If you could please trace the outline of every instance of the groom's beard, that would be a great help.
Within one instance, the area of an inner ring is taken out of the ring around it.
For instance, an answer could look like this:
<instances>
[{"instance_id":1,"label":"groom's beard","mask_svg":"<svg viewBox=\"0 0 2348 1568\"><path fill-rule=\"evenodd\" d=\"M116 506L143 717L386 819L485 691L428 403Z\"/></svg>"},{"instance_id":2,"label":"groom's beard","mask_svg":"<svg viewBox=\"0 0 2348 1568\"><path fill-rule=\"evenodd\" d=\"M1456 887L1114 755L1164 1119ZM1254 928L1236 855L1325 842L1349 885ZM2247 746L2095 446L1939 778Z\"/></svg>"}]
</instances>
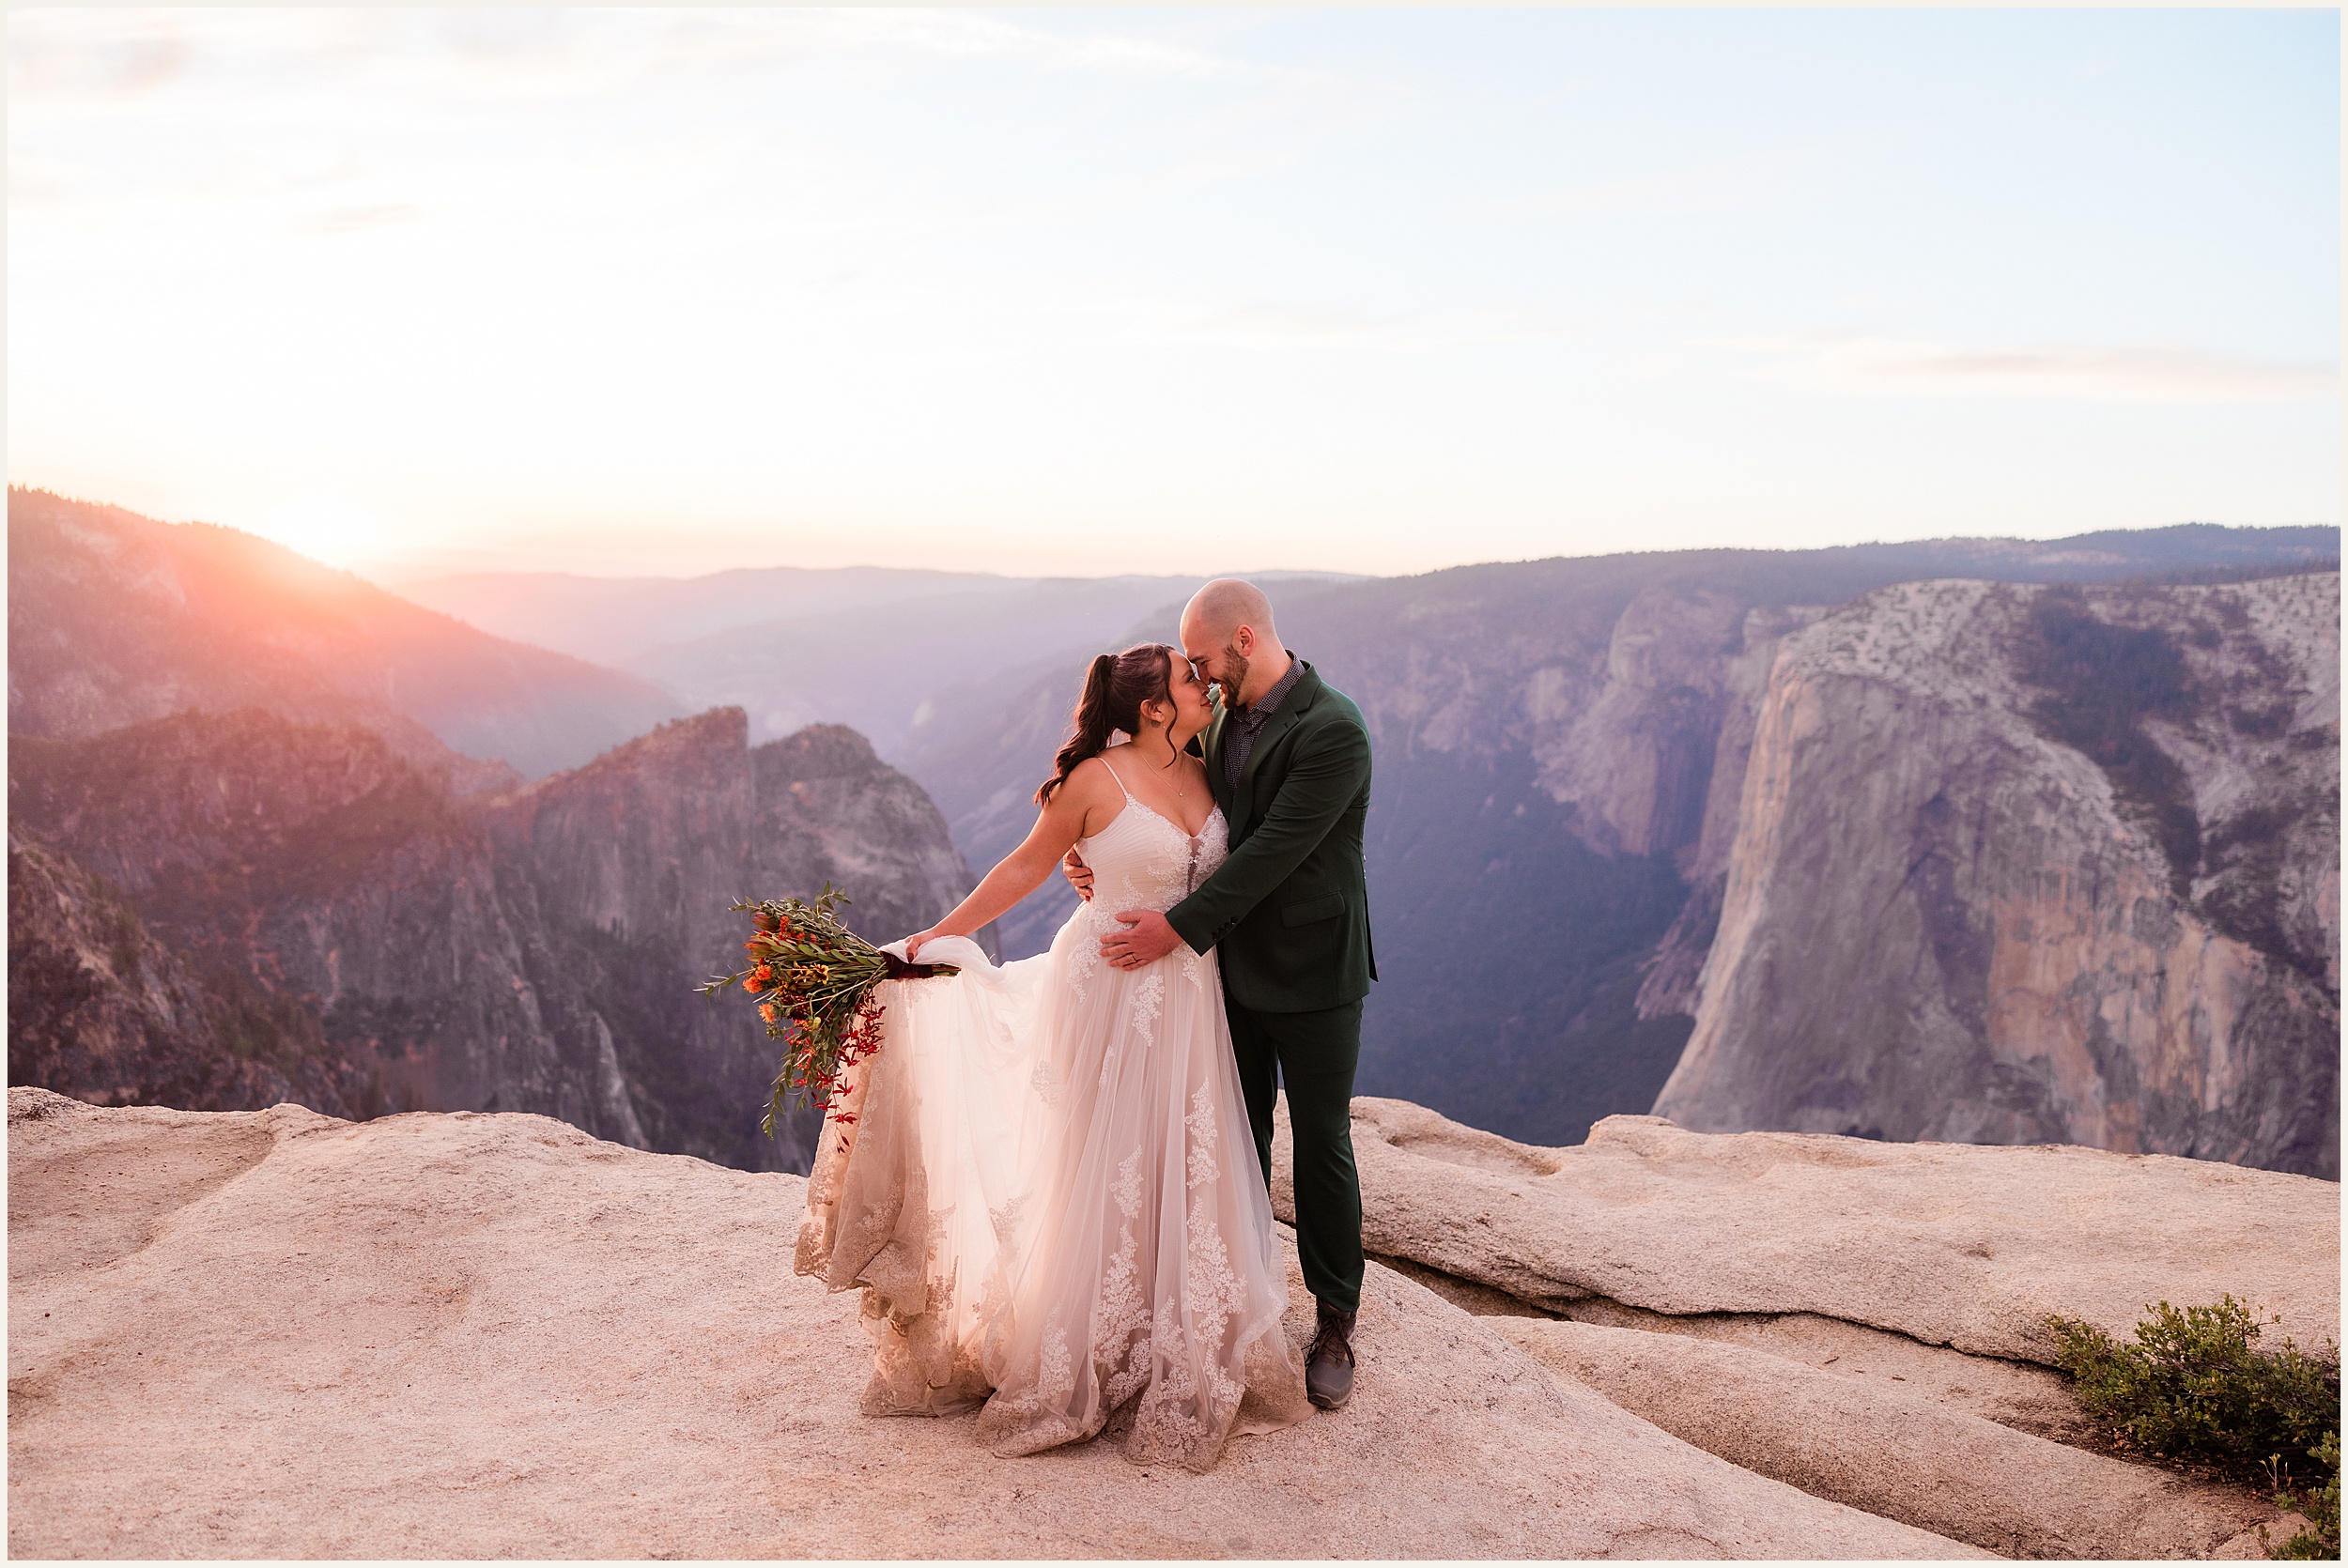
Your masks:
<instances>
[{"instance_id":1,"label":"groom's beard","mask_svg":"<svg viewBox=\"0 0 2348 1568\"><path fill-rule=\"evenodd\" d=\"M1232 647L1228 647L1222 652L1226 669L1218 683L1222 689L1226 708L1236 712L1241 704L1239 694L1244 690L1250 666L1248 659Z\"/></svg>"}]
</instances>

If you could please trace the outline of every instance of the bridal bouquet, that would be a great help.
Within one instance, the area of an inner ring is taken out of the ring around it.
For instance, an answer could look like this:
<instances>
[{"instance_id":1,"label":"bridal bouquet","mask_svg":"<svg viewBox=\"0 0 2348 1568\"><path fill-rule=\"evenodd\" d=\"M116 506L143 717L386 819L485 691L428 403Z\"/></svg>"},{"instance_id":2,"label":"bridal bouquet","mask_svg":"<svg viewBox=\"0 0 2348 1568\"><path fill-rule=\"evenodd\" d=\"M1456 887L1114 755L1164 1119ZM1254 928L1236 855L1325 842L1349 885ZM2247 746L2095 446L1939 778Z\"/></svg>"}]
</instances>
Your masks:
<instances>
[{"instance_id":1,"label":"bridal bouquet","mask_svg":"<svg viewBox=\"0 0 2348 1568\"><path fill-rule=\"evenodd\" d=\"M881 1007L875 989L885 979L953 974L948 966L906 963L845 930L833 911L851 900L827 884L814 899L737 900L731 909L749 912L753 932L744 946L751 961L743 971L713 977L697 991L709 997L738 985L753 997L768 1036L786 1041L761 1130L768 1136L794 1096L845 1123L854 1115L828 1109L842 1077L851 1066L878 1050Z\"/></svg>"}]
</instances>

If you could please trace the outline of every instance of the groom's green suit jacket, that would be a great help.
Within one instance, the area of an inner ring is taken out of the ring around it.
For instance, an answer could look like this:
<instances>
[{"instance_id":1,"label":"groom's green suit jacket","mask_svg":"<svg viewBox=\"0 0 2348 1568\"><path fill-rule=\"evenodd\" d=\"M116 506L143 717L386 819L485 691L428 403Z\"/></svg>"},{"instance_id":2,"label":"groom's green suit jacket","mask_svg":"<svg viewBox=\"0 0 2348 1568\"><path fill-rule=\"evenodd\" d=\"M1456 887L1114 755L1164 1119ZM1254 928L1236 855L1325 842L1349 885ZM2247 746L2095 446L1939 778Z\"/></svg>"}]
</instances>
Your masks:
<instances>
[{"instance_id":1,"label":"groom's green suit jacket","mask_svg":"<svg viewBox=\"0 0 2348 1568\"><path fill-rule=\"evenodd\" d=\"M1228 716L1219 693L1213 718L1198 742L1215 798L1229 825L1230 856L1209 880L1166 914L1170 925L1196 952L1220 947L1220 968L1231 1001L1261 1013L1305 1012L1338 1007L1365 997L1376 976L1364 870L1364 830L1371 779L1370 739L1360 711L1306 663L1295 685L1253 743L1235 790L1226 782L1222 749Z\"/></svg>"}]
</instances>

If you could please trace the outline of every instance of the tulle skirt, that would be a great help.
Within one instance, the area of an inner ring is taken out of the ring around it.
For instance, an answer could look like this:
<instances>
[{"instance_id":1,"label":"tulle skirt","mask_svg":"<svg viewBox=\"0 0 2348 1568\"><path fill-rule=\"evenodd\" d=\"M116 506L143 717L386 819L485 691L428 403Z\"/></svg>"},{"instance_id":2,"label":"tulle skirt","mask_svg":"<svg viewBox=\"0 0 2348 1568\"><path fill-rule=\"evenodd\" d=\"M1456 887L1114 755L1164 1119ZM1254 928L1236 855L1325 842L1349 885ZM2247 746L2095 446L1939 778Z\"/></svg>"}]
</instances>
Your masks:
<instances>
[{"instance_id":1,"label":"tulle skirt","mask_svg":"<svg viewBox=\"0 0 2348 1568\"><path fill-rule=\"evenodd\" d=\"M877 1347L863 1407L872 1414L944 1414L979 1407L978 1437L998 1454L1025 1454L1091 1437L1129 1408L1128 1458L1209 1468L1231 1434L1272 1432L1309 1415L1301 1362L1280 1322L1288 1299L1268 1200L1241 1098L1214 959L1178 951L1135 972L1109 968L1096 952L1104 915L1086 905L1060 930L1049 953L997 968L965 938L925 945L920 960L961 966L958 976L887 984L882 1049L853 1069L839 1107L855 1119L827 1122L811 1178L796 1266L837 1289L862 1287L861 1321Z\"/></svg>"}]
</instances>

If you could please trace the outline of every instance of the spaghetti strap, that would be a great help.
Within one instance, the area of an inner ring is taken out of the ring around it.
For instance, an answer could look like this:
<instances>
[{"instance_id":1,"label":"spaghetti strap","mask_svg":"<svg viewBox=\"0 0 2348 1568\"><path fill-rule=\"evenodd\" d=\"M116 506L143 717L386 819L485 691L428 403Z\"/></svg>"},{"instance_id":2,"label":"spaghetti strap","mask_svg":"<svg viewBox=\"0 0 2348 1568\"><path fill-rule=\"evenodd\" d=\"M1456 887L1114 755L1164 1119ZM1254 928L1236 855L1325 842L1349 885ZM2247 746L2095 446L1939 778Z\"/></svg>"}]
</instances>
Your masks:
<instances>
[{"instance_id":1,"label":"spaghetti strap","mask_svg":"<svg viewBox=\"0 0 2348 1568\"><path fill-rule=\"evenodd\" d=\"M1105 755L1096 754L1119 784L1129 804L1136 804L1135 798L1115 767L1107 761Z\"/></svg>"}]
</instances>

